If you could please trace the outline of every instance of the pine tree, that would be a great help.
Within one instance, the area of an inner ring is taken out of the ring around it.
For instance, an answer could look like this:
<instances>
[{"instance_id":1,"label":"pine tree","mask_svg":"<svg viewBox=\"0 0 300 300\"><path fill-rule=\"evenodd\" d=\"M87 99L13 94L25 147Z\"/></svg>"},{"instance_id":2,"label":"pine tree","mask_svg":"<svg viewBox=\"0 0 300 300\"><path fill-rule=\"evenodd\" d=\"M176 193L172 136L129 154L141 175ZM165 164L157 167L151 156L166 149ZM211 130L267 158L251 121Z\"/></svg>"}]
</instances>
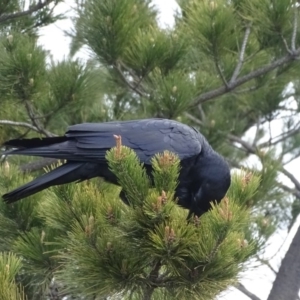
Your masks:
<instances>
[{"instance_id":1,"label":"pine tree","mask_svg":"<svg viewBox=\"0 0 300 300\"><path fill-rule=\"evenodd\" d=\"M97 178L85 183L54 187L11 206L0 204L0 250L4 261L9 259L8 267L17 266L9 279L4 280L8 292L26 294L29 299L60 299L68 294L76 298L93 299L109 296L133 299L210 299L237 281L239 273L256 253L261 254L269 238L279 226L290 226L298 214L299 183L284 165L299 156L298 114L298 58L300 54L298 28L298 7L296 1L284 0L231 1L215 0L178 1L181 9L173 28L162 29L156 22L157 11L148 0L94 0L76 1L77 7L72 36L71 54L75 54L82 46L88 46L92 55L86 64L69 58L59 62L51 61L43 47L37 45L38 28L62 17L53 14L53 8L59 1L32 2L29 7L23 7L18 0L0 5L0 143L10 138L61 135L68 124L150 117L173 118L199 128L215 149L224 155L234 168L244 168L233 175L231 188L220 205L212 204L212 210L199 219L195 218L191 223L186 223L186 212L177 206L173 196L177 178L179 161L172 153L165 153L153 160L154 183L150 182L133 152L120 145L106 154L112 170L118 176L120 184L129 196L131 205L127 206L120 201L118 189ZM19 174L18 165L23 165L23 170L39 169L41 165L24 158L7 158L3 164L1 171L0 189L2 193L32 178L35 174ZM283 133L273 137L268 124L282 118ZM281 173L289 177L295 186L295 190L285 186L277 176ZM257 157L258 167L249 166L246 160L250 155ZM245 138L245 133L254 127L256 132L251 142ZM293 95L295 106L288 107L286 100ZM42 165L59 162L46 160ZM1 273L5 277L6 268L2 268ZM291 81L294 88L286 88Z\"/></svg>"}]
</instances>

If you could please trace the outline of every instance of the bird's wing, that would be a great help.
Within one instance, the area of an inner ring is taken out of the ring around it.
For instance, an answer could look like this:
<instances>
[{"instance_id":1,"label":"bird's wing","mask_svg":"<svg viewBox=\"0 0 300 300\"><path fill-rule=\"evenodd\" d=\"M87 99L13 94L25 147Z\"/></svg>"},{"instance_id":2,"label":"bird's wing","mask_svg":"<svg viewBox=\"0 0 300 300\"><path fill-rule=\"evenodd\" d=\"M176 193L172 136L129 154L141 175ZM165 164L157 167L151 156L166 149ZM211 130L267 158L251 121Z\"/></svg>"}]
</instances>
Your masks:
<instances>
[{"instance_id":1,"label":"bird's wing","mask_svg":"<svg viewBox=\"0 0 300 300\"><path fill-rule=\"evenodd\" d=\"M64 137L61 141L56 138L23 140L22 143L16 140L6 143L10 146L21 146L18 150L13 150L6 154L16 154L40 156L69 160L84 161L101 162L105 160L106 151L117 145L114 135L120 135L122 138L122 144L129 147L135 151L142 162L146 163L150 163L150 159L157 153L168 150L178 154L181 160L187 158L194 156L200 153L205 140L203 136L194 129L188 126L172 120L158 119L146 119L144 120L123 121L117 122L95 123L86 123L70 126Z\"/></svg>"},{"instance_id":2,"label":"bird's wing","mask_svg":"<svg viewBox=\"0 0 300 300\"><path fill-rule=\"evenodd\" d=\"M78 155L82 154L87 158L104 159L102 149L106 151L116 145L116 141L113 135L120 135L122 138L122 144L129 147L135 151L140 159L145 163L149 163L151 158L157 153L168 150L178 154L181 160L187 158L197 155L201 152L201 146L204 139L196 130L188 126L175 121L162 119L148 119L144 120L139 120L118 122L96 123L89 123L74 125L69 127L65 137L76 140L76 147Z\"/></svg>"}]
</instances>

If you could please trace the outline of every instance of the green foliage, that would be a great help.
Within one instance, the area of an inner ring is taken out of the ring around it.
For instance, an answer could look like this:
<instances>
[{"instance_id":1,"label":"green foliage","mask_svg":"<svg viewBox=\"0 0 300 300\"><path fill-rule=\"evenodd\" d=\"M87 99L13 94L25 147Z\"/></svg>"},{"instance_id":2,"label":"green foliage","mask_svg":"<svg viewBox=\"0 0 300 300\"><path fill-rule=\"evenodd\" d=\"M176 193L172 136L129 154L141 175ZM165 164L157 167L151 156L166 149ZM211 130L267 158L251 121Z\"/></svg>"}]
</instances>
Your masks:
<instances>
[{"instance_id":1,"label":"green foliage","mask_svg":"<svg viewBox=\"0 0 300 300\"><path fill-rule=\"evenodd\" d=\"M224 155L234 167L248 167L233 173L232 184L226 198L200 219L195 218L188 225L185 211L176 205L174 197L180 163L172 153L162 153L152 159L153 179L149 177L133 151L125 148L113 149L107 153L110 167L122 186L121 197L131 205L125 205L119 198L120 189L95 178L89 182L54 187L9 206L0 201L0 259L23 262L9 280L5 279L6 291L23 297L23 285L28 299L45 299L53 286L75 298L93 299L98 295L106 296L120 293L127 299L151 298L156 299L210 299L233 283L251 255L263 250L269 239L278 227L289 227L299 213L298 199L283 191L279 176L285 161L299 156L300 141L298 120L292 118L299 113L299 63L295 60L276 68L271 64L295 55L299 42L299 16L296 1L243 0L237 1L211 0L179 0L181 11L177 12L174 28L160 28L157 23L157 11L148 0L76 1L77 6L71 48L72 56L82 47L86 47L91 55L87 62L66 58L58 62L51 59L43 48L37 45L37 29L62 17L53 14L52 7L61 1L54 1L33 13L1 22L2 16L26 10L24 1L4 1L0 3L0 143L12 138L62 134L69 124L150 117L164 117L173 118L198 128L206 136L213 148ZM32 179L37 174L22 174L14 165L22 165L30 160L24 157L8 157L0 171L0 190L1 194ZM267 124L282 119L284 133L275 139ZM257 130L253 139L244 134L255 126ZM257 157L257 166L244 162L250 157ZM294 106L290 109L285 100L294 95ZM246 76L252 79L234 87L235 83ZM269 71L253 77L254 72L270 67ZM5 257L10 250L16 253L10 258ZM294 89L286 89L291 81ZM28 1L34 6L38 1ZM266 142L268 133L271 138Z\"/></svg>"},{"instance_id":2,"label":"green foliage","mask_svg":"<svg viewBox=\"0 0 300 300\"><path fill-rule=\"evenodd\" d=\"M29 231L22 233L14 242L12 249L18 256L23 258L22 272L19 273L19 279L26 288L26 294L31 295L31 299L39 299L45 295L48 292L49 286L53 277L54 270L58 267L57 261L55 259L55 254L57 254L57 245L53 243L56 236L55 232L50 228L41 229L43 228L34 227Z\"/></svg>"},{"instance_id":3,"label":"green foliage","mask_svg":"<svg viewBox=\"0 0 300 300\"><path fill-rule=\"evenodd\" d=\"M184 37L172 31L162 30L156 26L149 26L149 29L140 29L137 33L130 41L131 43L124 56L124 60L127 66L133 69L142 78L151 72L154 68L158 68L164 74L166 74L177 65L180 60L187 50Z\"/></svg>"},{"instance_id":4,"label":"green foliage","mask_svg":"<svg viewBox=\"0 0 300 300\"><path fill-rule=\"evenodd\" d=\"M241 177L236 176L228 195L219 205L213 205L212 210L199 219L195 217L189 224L186 220L186 212L178 206L173 198L179 172L179 160L173 153L165 152L157 155L152 159L153 169L153 186L147 177L134 152L119 144L106 154L111 168L116 175L124 190L131 206L122 204L114 189L100 185L99 189L95 180L77 185L73 184L53 187L44 192L38 203L31 199L24 200L9 209L3 205L2 215L8 220L15 220L13 212L21 214L24 209L35 218L27 218L23 228L14 239L9 240L11 249L24 260L17 279L26 287L26 293L33 299L42 299L49 288L53 277L59 282L61 287L59 292L79 296L104 296L123 293L124 297L132 292L132 297L143 297L148 293L169 299L177 296L183 299L209 299L231 284L246 260L253 254L256 244L249 230L249 211L243 199L255 194L259 181L258 177L252 176L246 181ZM10 169L2 173L2 188L7 189L9 183L20 183L20 176Z\"/></svg>"},{"instance_id":5,"label":"green foliage","mask_svg":"<svg viewBox=\"0 0 300 300\"><path fill-rule=\"evenodd\" d=\"M45 116L45 126L49 124L49 128L57 128L57 123L62 124L64 127L71 123L79 123L87 120L98 98L101 102L101 95L98 90L98 85L99 75L93 66L83 64L77 60L73 61L68 59L55 63L53 62L47 74L47 78L50 90L50 97L46 97L46 101L42 101L38 106Z\"/></svg>"},{"instance_id":6,"label":"green foliage","mask_svg":"<svg viewBox=\"0 0 300 300\"><path fill-rule=\"evenodd\" d=\"M219 57L223 51L232 51L232 49L236 47L236 37L240 28L241 27L236 27L236 23L233 6L228 5L224 5L224 1L198 1L192 2L191 0L190 4L186 9L187 16L188 16L186 25L193 30L193 34L196 38L199 49L209 56Z\"/></svg>"},{"instance_id":7,"label":"green foliage","mask_svg":"<svg viewBox=\"0 0 300 300\"><path fill-rule=\"evenodd\" d=\"M164 191L168 193L175 190L177 186L177 179L179 175L180 168L179 163L179 158L171 152L165 151L162 156L160 153L153 157L151 161L153 170L154 184L158 192Z\"/></svg>"},{"instance_id":8,"label":"green foliage","mask_svg":"<svg viewBox=\"0 0 300 300\"><path fill-rule=\"evenodd\" d=\"M24 294L22 288L15 283L15 277L21 269L21 259L15 255L11 253L6 253L2 252L0 255L0 299L5 300L25 300L27 299Z\"/></svg>"},{"instance_id":9,"label":"green foliage","mask_svg":"<svg viewBox=\"0 0 300 300\"><path fill-rule=\"evenodd\" d=\"M9 33L12 31L25 32L32 36L37 37L38 29L44 26L48 25L64 18L63 14L54 14L54 8L60 3L64 0L51 0L46 2L47 5L40 5L44 2L39 2L35 0L24 1L22 0L3 0L0 4L0 16L5 18L0 19L0 28L1 32L5 33ZM37 7L37 9L34 9L34 13L27 13L27 9ZM21 17L16 17L15 14L21 13L22 12Z\"/></svg>"},{"instance_id":10,"label":"green foliage","mask_svg":"<svg viewBox=\"0 0 300 300\"><path fill-rule=\"evenodd\" d=\"M121 137L116 135L117 147L117 151L111 150L107 153L106 158L108 161L110 170L117 175L119 183L124 188L127 199L131 205L137 205L142 203L147 196L149 185L149 180L145 170L142 166L138 159L137 155L128 148L124 147L121 147ZM126 174L126 176L123 175Z\"/></svg>"},{"instance_id":11,"label":"green foliage","mask_svg":"<svg viewBox=\"0 0 300 300\"><path fill-rule=\"evenodd\" d=\"M90 295L112 295L117 292L130 293L142 296L157 288L160 292L167 299L177 296L183 299L210 299L229 284L240 269L242 262L252 254L253 244L244 240L244 231L248 226L249 212L233 201L226 199L220 206L216 206L199 221L196 217L192 223L187 224L185 212L176 205L172 199L176 182L176 174L178 170L178 159L170 153L165 153L158 156L153 161L156 170L153 174L154 180L158 186L169 192L161 192L150 189L148 193L137 193L137 186L143 187L145 183L145 177L140 173L142 169L134 153L126 147L116 147L108 152L107 156L111 167L115 172L126 191L129 201L134 197L139 200L142 195L144 201L137 201L115 213L112 203L105 210L100 209L76 219L68 236L66 248L69 250L61 255L63 267L59 272L59 279L64 282L69 291ZM257 179L253 179L249 185L252 192L257 188ZM138 175L132 178L133 174L129 169L127 174L123 170L131 165ZM170 181L166 181L162 173L166 174L167 178L173 178L171 187ZM108 205L99 200L99 206ZM210 285L207 283L216 281Z\"/></svg>"},{"instance_id":12,"label":"green foliage","mask_svg":"<svg viewBox=\"0 0 300 300\"><path fill-rule=\"evenodd\" d=\"M262 48L265 47L271 47L278 50L278 49L283 48L284 44L283 37L290 38L291 36L287 37L290 33L292 29L292 25L291 21L293 12L292 6L296 4L291 1L286 0L280 1L273 1L270 6L270 1L265 0L261 1L256 0L254 1L248 1L244 4L246 13L247 14L245 17L253 22L253 24L258 30L256 31L258 39ZM264 30L259 30L264 27Z\"/></svg>"},{"instance_id":13,"label":"green foliage","mask_svg":"<svg viewBox=\"0 0 300 300\"><path fill-rule=\"evenodd\" d=\"M1 105L0 117L4 119L9 119L27 122L27 119L33 120L35 127L43 128L47 127L51 130L61 131L61 128L73 122L78 123L94 118L93 116L97 114L97 105L101 107L102 95L98 90L98 81L100 77L99 73L93 65L85 65L77 61L72 61L68 59L58 63L53 62L46 68L46 51L36 44L36 39L20 33L13 33L6 37L2 37L0 47L0 83ZM7 130L7 126L0 128L1 135L0 140L1 143L8 139L8 137L15 136L26 133L28 130L22 127Z\"/></svg>"},{"instance_id":14,"label":"green foliage","mask_svg":"<svg viewBox=\"0 0 300 300\"><path fill-rule=\"evenodd\" d=\"M154 114L158 112L162 115L169 118L173 118L179 115L182 111L186 110L190 103L190 101L197 93L195 84L193 79L191 75L186 73L182 71L174 71L170 72L166 75L157 70L151 74L151 82L156 86L156 90L152 93L151 97L151 101L149 107L149 111Z\"/></svg>"},{"instance_id":15,"label":"green foliage","mask_svg":"<svg viewBox=\"0 0 300 300\"><path fill-rule=\"evenodd\" d=\"M73 52L78 49L78 44L87 43L96 54L100 62L108 65L116 63L118 59L122 57L126 48L130 45L132 38L138 31L140 27L145 27L144 23L150 20L153 25L153 19L154 11L149 9L149 1L132 0L126 1L120 1L116 0L112 1L107 0L105 1L87 1L81 6L79 12L78 10L79 17L76 23L77 36L73 45Z\"/></svg>"},{"instance_id":16,"label":"green foliage","mask_svg":"<svg viewBox=\"0 0 300 300\"><path fill-rule=\"evenodd\" d=\"M46 68L45 61L46 52L42 48L36 45L36 40L20 33L12 32L9 36L1 38L0 62L1 66L0 71L0 93L6 95L11 93L13 97L16 97L23 100L23 101L31 99L33 100L34 96L46 83L42 80Z\"/></svg>"}]
</instances>

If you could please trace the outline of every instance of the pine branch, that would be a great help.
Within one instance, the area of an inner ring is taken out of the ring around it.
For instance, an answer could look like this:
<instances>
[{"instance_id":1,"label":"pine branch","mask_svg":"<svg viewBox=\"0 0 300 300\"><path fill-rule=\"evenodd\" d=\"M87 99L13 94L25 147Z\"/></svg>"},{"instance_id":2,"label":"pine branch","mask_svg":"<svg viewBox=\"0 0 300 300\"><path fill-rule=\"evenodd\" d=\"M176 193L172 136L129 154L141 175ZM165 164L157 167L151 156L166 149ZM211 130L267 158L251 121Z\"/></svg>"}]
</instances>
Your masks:
<instances>
[{"instance_id":1,"label":"pine branch","mask_svg":"<svg viewBox=\"0 0 300 300\"><path fill-rule=\"evenodd\" d=\"M266 147L273 146L281 142L282 142L288 138L293 136L299 133L300 121L292 130L285 132L275 137L274 137L269 141L260 144L256 147L262 148Z\"/></svg>"},{"instance_id":2,"label":"pine branch","mask_svg":"<svg viewBox=\"0 0 300 300\"><path fill-rule=\"evenodd\" d=\"M43 2L40 0L36 5L32 5L29 9L24 11L10 14L5 14L1 16L0 17L0 24L4 22L10 21L14 19L26 16L31 14L43 8L53 2L57 0L46 0Z\"/></svg>"},{"instance_id":3,"label":"pine branch","mask_svg":"<svg viewBox=\"0 0 300 300\"><path fill-rule=\"evenodd\" d=\"M152 284L153 281L155 283L159 276L159 272L161 267L161 262L159 261L157 261L154 266L149 275L148 278L150 281L150 286L146 287L144 290L144 295L143 300L150 300L153 294L154 290L156 286L156 284Z\"/></svg>"},{"instance_id":4,"label":"pine branch","mask_svg":"<svg viewBox=\"0 0 300 300\"><path fill-rule=\"evenodd\" d=\"M281 188L285 191L293 195L297 198L300 199L300 191L298 191L295 189L293 189L285 185L280 182L277 182L278 186Z\"/></svg>"},{"instance_id":5,"label":"pine branch","mask_svg":"<svg viewBox=\"0 0 300 300\"><path fill-rule=\"evenodd\" d=\"M37 128L39 133L41 133L48 137L51 137L56 136L56 135L44 129L42 125L40 123L38 119L40 119L40 116L36 116L34 109L32 105L29 100L26 100L24 101L26 110L35 128Z\"/></svg>"},{"instance_id":6,"label":"pine branch","mask_svg":"<svg viewBox=\"0 0 300 300\"><path fill-rule=\"evenodd\" d=\"M235 286L235 288L239 290L239 291L243 293L248 297L253 300L260 300L260 298L259 298L248 290L243 284L239 283L238 282Z\"/></svg>"},{"instance_id":7,"label":"pine branch","mask_svg":"<svg viewBox=\"0 0 300 300\"><path fill-rule=\"evenodd\" d=\"M117 64L114 66L116 71L117 71L120 76L120 77L125 84L132 90L138 94L140 96L145 96L143 92L138 88L138 85L133 85L126 77L123 73L119 64Z\"/></svg>"},{"instance_id":8,"label":"pine branch","mask_svg":"<svg viewBox=\"0 0 300 300\"><path fill-rule=\"evenodd\" d=\"M230 80L230 83L234 82L240 73L242 67L244 62L244 58L246 46L248 41L251 30L251 24L249 24L246 29L244 36L243 43L242 41L242 46L240 51L239 60L236 67Z\"/></svg>"},{"instance_id":9,"label":"pine branch","mask_svg":"<svg viewBox=\"0 0 300 300\"><path fill-rule=\"evenodd\" d=\"M249 153L256 154L256 149L258 149L247 142L238 137L231 134L228 134L228 137L230 141L236 142L243 146ZM298 181L294 175L288 171L282 166L280 166L282 167L278 170L290 179L295 186L296 191L299 191L300 193L300 181ZM293 194L295 195L295 191ZM298 193L297 194L298 196Z\"/></svg>"},{"instance_id":10,"label":"pine branch","mask_svg":"<svg viewBox=\"0 0 300 300\"><path fill-rule=\"evenodd\" d=\"M259 116L257 119L256 125L256 129L254 138L252 144L252 145L254 148L257 143L259 139L259 131L261 123L260 118Z\"/></svg>"},{"instance_id":11,"label":"pine branch","mask_svg":"<svg viewBox=\"0 0 300 300\"><path fill-rule=\"evenodd\" d=\"M257 148L249 143L238 137L234 135L230 134L226 135L231 142L236 142L238 143L246 149L249 153L256 154L257 152Z\"/></svg>"},{"instance_id":12,"label":"pine branch","mask_svg":"<svg viewBox=\"0 0 300 300\"><path fill-rule=\"evenodd\" d=\"M269 261L273 258L272 257L267 260L260 258L257 254L256 258L257 260L268 267L274 274L276 277L277 273L276 270L272 267ZM276 252L277 254L280 250L282 246L281 244L281 246L277 252ZM273 256L274 257L276 254Z\"/></svg>"},{"instance_id":13,"label":"pine branch","mask_svg":"<svg viewBox=\"0 0 300 300\"><path fill-rule=\"evenodd\" d=\"M252 300L260 300L260 298L259 298L248 290L244 285L239 282L238 282L236 286L234 287L238 290L244 294Z\"/></svg>"},{"instance_id":14,"label":"pine branch","mask_svg":"<svg viewBox=\"0 0 300 300\"><path fill-rule=\"evenodd\" d=\"M294 7L295 5L294 10L294 14L293 27L293 31L291 41L291 49L294 53L296 50L296 44L297 30L298 24L297 20L298 8L295 4Z\"/></svg>"},{"instance_id":15,"label":"pine branch","mask_svg":"<svg viewBox=\"0 0 300 300\"><path fill-rule=\"evenodd\" d=\"M298 48L293 52L288 54L276 60L269 64L255 70L229 83L228 86L222 86L218 88L208 92L202 94L191 101L190 108L191 108L212 99L225 94L233 90L239 86L255 78L263 75L268 73L273 70L286 64L298 59L300 54L300 48Z\"/></svg>"},{"instance_id":16,"label":"pine branch","mask_svg":"<svg viewBox=\"0 0 300 300\"><path fill-rule=\"evenodd\" d=\"M291 54L292 54L292 50L290 49L286 40L282 34L280 34L281 39L284 45L287 52Z\"/></svg>"},{"instance_id":17,"label":"pine branch","mask_svg":"<svg viewBox=\"0 0 300 300\"><path fill-rule=\"evenodd\" d=\"M133 78L136 85L135 84L135 88L138 88L140 85L142 81L145 76L144 74L144 76L140 76L140 78L138 78L134 72L121 61L119 62L121 67L130 74L131 77Z\"/></svg>"},{"instance_id":18,"label":"pine branch","mask_svg":"<svg viewBox=\"0 0 300 300\"><path fill-rule=\"evenodd\" d=\"M204 123L206 119L206 116L201 104L200 104L197 106L201 117L201 119Z\"/></svg>"},{"instance_id":19,"label":"pine branch","mask_svg":"<svg viewBox=\"0 0 300 300\"><path fill-rule=\"evenodd\" d=\"M226 88L227 86L228 88L228 84L226 79L224 75L222 70L221 69L220 65L217 59L218 58L213 59L215 60L215 65L219 75L221 78Z\"/></svg>"},{"instance_id":20,"label":"pine branch","mask_svg":"<svg viewBox=\"0 0 300 300\"><path fill-rule=\"evenodd\" d=\"M300 183L293 174L288 171L283 167L280 170L280 172L284 174L284 175L290 179L295 186L295 187L299 192L300 190Z\"/></svg>"},{"instance_id":21,"label":"pine branch","mask_svg":"<svg viewBox=\"0 0 300 300\"><path fill-rule=\"evenodd\" d=\"M282 241L280 246L279 246L277 250L272 256L268 257L268 260L261 260L264 264L265 262L268 264L266 264L273 272L276 277L278 273L279 272L275 270L268 262L276 257L281 251L286 244L287 240L288 240L290 231L292 228L292 226L290 226L289 225L287 234L288 233L285 237L283 241ZM258 255L257 258L259 258ZM260 262L260 259L259 260Z\"/></svg>"},{"instance_id":22,"label":"pine branch","mask_svg":"<svg viewBox=\"0 0 300 300\"><path fill-rule=\"evenodd\" d=\"M284 166L290 163L296 159L298 159L300 155L300 151L299 149L297 154L292 156L288 159L283 162L283 166Z\"/></svg>"},{"instance_id":23,"label":"pine branch","mask_svg":"<svg viewBox=\"0 0 300 300\"><path fill-rule=\"evenodd\" d=\"M148 289L144 291L144 295L143 300L151 300L152 295L154 291L154 288L148 288Z\"/></svg>"},{"instance_id":24,"label":"pine branch","mask_svg":"<svg viewBox=\"0 0 300 300\"><path fill-rule=\"evenodd\" d=\"M217 253L220 248L220 247L223 243L226 237L226 235L222 234L224 235L220 235L217 240L207 259L208 262L210 263L213 259Z\"/></svg>"},{"instance_id":25,"label":"pine branch","mask_svg":"<svg viewBox=\"0 0 300 300\"><path fill-rule=\"evenodd\" d=\"M29 123L23 122L17 122L9 120L0 120L0 125L7 125L20 127L24 127L40 133L40 129L35 126Z\"/></svg>"},{"instance_id":26,"label":"pine branch","mask_svg":"<svg viewBox=\"0 0 300 300\"><path fill-rule=\"evenodd\" d=\"M184 115L189 119L198 125L203 126L203 122L199 119L195 117L191 114L187 112L185 112Z\"/></svg>"}]
</instances>

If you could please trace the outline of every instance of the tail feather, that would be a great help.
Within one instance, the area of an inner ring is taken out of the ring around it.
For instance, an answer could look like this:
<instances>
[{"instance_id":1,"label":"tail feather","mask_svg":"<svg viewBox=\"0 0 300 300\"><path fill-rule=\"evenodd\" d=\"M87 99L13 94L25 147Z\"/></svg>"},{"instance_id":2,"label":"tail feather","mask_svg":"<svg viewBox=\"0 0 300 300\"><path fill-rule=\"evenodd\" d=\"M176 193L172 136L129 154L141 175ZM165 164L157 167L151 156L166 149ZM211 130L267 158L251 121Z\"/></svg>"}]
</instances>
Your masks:
<instances>
[{"instance_id":1,"label":"tail feather","mask_svg":"<svg viewBox=\"0 0 300 300\"><path fill-rule=\"evenodd\" d=\"M3 200L7 203L12 203L29 196L34 194L42 190L54 185L58 185L68 183L82 179L87 179L82 177L82 172L76 172L86 164L80 163L67 163L49 172L18 188L2 196Z\"/></svg>"},{"instance_id":2,"label":"tail feather","mask_svg":"<svg viewBox=\"0 0 300 300\"><path fill-rule=\"evenodd\" d=\"M55 143L55 145L43 148L44 147L30 148L21 148L14 150L14 149L6 151L5 151L1 154L5 155L24 155L33 156L44 157L60 159L73 159L72 154L67 153L67 151L63 152L59 152Z\"/></svg>"},{"instance_id":3,"label":"tail feather","mask_svg":"<svg viewBox=\"0 0 300 300\"><path fill-rule=\"evenodd\" d=\"M60 136L62 137L52 137L42 138L22 139L16 139L10 140L4 143L3 146L7 146L16 148L20 148L24 149L48 146L66 141L68 139L64 136Z\"/></svg>"},{"instance_id":4,"label":"tail feather","mask_svg":"<svg viewBox=\"0 0 300 300\"><path fill-rule=\"evenodd\" d=\"M4 147L5 146L12 148L7 150L2 153L4 155L26 155L43 157L47 157L59 159L71 159L71 153L74 152L72 146L73 144L68 141L66 137L61 137L40 138L24 139L17 139L8 141L4 143Z\"/></svg>"}]
</instances>

